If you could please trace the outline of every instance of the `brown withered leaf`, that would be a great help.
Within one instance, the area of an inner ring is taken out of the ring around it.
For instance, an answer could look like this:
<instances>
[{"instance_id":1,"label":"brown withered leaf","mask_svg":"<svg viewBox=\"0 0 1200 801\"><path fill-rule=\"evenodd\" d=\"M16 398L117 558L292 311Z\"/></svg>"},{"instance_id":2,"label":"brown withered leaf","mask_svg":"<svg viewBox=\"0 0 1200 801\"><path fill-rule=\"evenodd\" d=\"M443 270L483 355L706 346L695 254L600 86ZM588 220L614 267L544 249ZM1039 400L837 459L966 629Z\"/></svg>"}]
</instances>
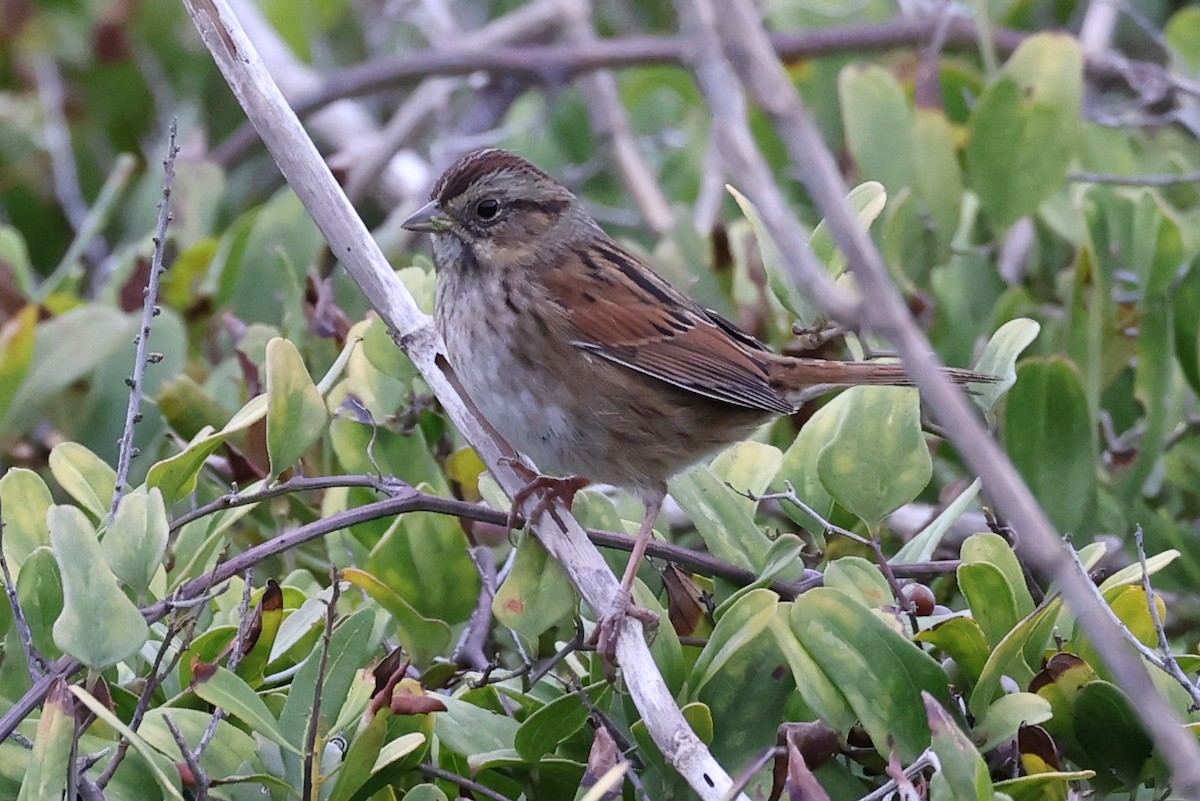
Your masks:
<instances>
[{"instance_id":1,"label":"brown withered leaf","mask_svg":"<svg viewBox=\"0 0 1200 801\"><path fill-rule=\"evenodd\" d=\"M792 764L797 758L803 766L803 773L819 767L842 751L836 731L819 721L795 723L784 723L779 728L777 736L777 746L786 747L774 760L773 784L770 801L777 801L785 792L790 793L795 771ZM809 796L798 796L805 799Z\"/></svg>"},{"instance_id":2,"label":"brown withered leaf","mask_svg":"<svg viewBox=\"0 0 1200 801\"><path fill-rule=\"evenodd\" d=\"M406 715L417 715L448 710L445 704L435 696L427 694L416 679L401 679L392 691L392 698L390 704L390 709L393 714Z\"/></svg>"},{"instance_id":3,"label":"brown withered leaf","mask_svg":"<svg viewBox=\"0 0 1200 801\"><path fill-rule=\"evenodd\" d=\"M332 280L319 278L314 272L310 271L307 277L304 311L308 320L310 331L318 337L334 339L340 343L345 341L350 328L350 324L347 315L336 303Z\"/></svg>"},{"instance_id":4,"label":"brown withered leaf","mask_svg":"<svg viewBox=\"0 0 1200 801\"><path fill-rule=\"evenodd\" d=\"M1022 725L1019 730L1017 740L1021 760L1024 765L1027 755L1034 757L1054 771L1062 771L1062 759L1055 741L1043 727L1036 725Z\"/></svg>"},{"instance_id":5,"label":"brown withered leaf","mask_svg":"<svg viewBox=\"0 0 1200 801\"><path fill-rule=\"evenodd\" d=\"M1042 688L1053 683L1070 670L1076 668L1087 667L1087 663L1081 658L1068 652L1058 652L1046 660L1042 671L1035 675L1028 688L1028 692L1035 693Z\"/></svg>"},{"instance_id":6,"label":"brown withered leaf","mask_svg":"<svg viewBox=\"0 0 1200 801\"><path fill-rule=\"evenodd\" d=\"M830 801L830 798L811 771L804 758L797 744L792 738L788 738L788 762L787 777L784 784L784 794L788 801Z\"/></svg>"},{"instance_id":7,"label":"brown withered leaf","mask_svg":"<svg viewBox=\"0 0 1200 801\"><path fill-rule=\"evenodd\" d=\"M371 671L375 684L368 706L364 713L364 721L368 724L381 709L391 709L394 689L398 682L403 679L411 663L401 648L395 648L382 660Z\"/></svg>"},{"instance_id":8,"label":"brown withered leaf","mask_svg":"<svg viewBox=\"0 0 1200 801\"><path fill-rule=\"evenodd\" d=\"M217 673L217 665L213 663L202 662L198 657L193 657L191 662L192 676L191 687L193 688L198 684L202 683L212 678Z\"/></svg>"},{"instance_id":9,"label":"brown withered leaf","mask_svg":"<svg viewBox=\"0 0 1200 801\"><path fill-rule=\"evenodd\" d=\"M696 630L705 612L702 592L689 575L671 563L663 572L663 579L667 594L669 621L679 636L689 636Z\"/></svg>"},{"instance_id":10,"label":"brown withered leaf","mask_svg":"<svg viewBox=\"0 0 1200 801\"><path fill-rule=\"evenodd\" d=\"M603 725L596 729L592 746L590 750L586 768L580 786L585 790L593 786L615 766L620 760L620 754L616 743L609 731ZM612 801L620 796L625 782L621 783L601 796L602 801Z\"/></svg>"}]
</instances>

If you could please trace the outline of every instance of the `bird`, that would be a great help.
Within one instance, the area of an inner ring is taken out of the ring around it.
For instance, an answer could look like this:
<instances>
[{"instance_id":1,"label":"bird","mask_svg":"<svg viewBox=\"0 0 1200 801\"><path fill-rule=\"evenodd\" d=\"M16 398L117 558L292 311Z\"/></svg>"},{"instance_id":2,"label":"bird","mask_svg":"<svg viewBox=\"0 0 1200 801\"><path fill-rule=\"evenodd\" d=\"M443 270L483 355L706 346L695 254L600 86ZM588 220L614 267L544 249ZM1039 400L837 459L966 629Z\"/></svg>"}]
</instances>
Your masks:
<instances>
[{"instance_id":1,"label":"bird","mask_svg":"<svg viewBox=\"0 0 1200 801\"><path fill-rule=\"evenodd\" d=\"M402 224L407 230L431 234L436 273L435 324L445 343L448 361L472 402L495 430L538 467L527 488L550 488L557 480L566 500L587 480L627 489L640 500L646 511L611 609L599 614L598 651L611 660L619 627L630 614L651 625L658 619L631 603L632 586L666 495L668 478L748 436L764 423L795 411L801 403L835 388L864 385L912 385L901 364L881 362L850 362L780 355L721 315L699 305L606 233L572 192L546 172L513 152L491 148L465 154L438 178L427 203ZM952 368L946 372L957 384L995 380L990 375ZM525 489L514 500L514 507L527 498Z\"/></svg>"}]
</instances>

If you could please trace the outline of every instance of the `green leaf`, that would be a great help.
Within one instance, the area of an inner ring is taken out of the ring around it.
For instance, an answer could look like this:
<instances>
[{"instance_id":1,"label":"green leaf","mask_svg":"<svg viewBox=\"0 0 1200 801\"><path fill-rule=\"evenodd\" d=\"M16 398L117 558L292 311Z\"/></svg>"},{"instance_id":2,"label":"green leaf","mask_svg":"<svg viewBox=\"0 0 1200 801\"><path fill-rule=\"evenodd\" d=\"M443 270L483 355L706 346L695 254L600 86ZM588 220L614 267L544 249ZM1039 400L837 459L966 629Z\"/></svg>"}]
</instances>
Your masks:
<instances>
[{"instance_id":1,"label":"green leaf","mask_svg":"<svg viewBox=\"0 0 1200 801\"><path fill-rule=\"evenodd\" d=\"M834 500L821 482L818 470L818 459L821 452L836 435L843 415L847 408L847 402L840 396L820 408L802 428L793 443L786 451L777 478L776 489L782 491L786 482L791 484L799 498L827 521L834 507ZM824 526L815 519L792 504L784 502L781 506L784 512L794 521L802 526L816 538L818 546L824 546Z\"/></svg>"},{"instance_id":2,"label":"green leaf","mask_svg":"<svg viewBox=\"0 0 1200 801\"><path fill-rule=\"evenodd\" d=\"M154 778L162 790L167 796L183 801L183 797L178 786L179 775L172 764L159 752L152 748L135 732L127 726L101 702L80 686L71 686L70 690L96 717L116 730L145 760Z\"/></svg>"},{"instance_id":3,"label":"green leaf","mask_svg":"<svg viewBox=\"0 0 1200 801\"><path fill-rule=\"evenodd\" d=\"M64 610L53 626L54 641L60 648L91 668L100 669L116 664L137 652L148 638L148 627L139 610L119 588L116 577L107 566L93 527L81 510L67 506L53 506L46 515L52 544L62 577L64 600Z\"/></svg>"},{"instance_id":4,"label":"green leaf","mask_svg":"<svg viewBox=\"0 0 1200 801\"><path fill-rule=\"evenodd\" d=\"M502 624L533 640L574 614L577 604L577 596L564 570L533 535L524 534L519 542L516 559L508 576L497 591L492 606L493 613Z\"/></svg>"},{"instance_id":5,"label":"green leaf","mask_svg":"<svg viewBox=\"0 0 1200 801\"><path fill-rule=\"evenodd\" d=\"M328 659L325 666L324 681L320 686L322 714L329 720L337 719L358 671L366 664L375 614L369 607L362 607L335 627L329 642ZM302 742L318 686L318 677L323 659L324 644L318 641L304 661L292 682L279 721L280 728L289 735L297 753ZM285 760L294 758L285 755ZM298 761L294 765L298 771Z\"/></svg>"},{"instance_id":6,"label":"green leaf","mask_svg":"<svg viewBox=\"0 0 1200 801\"><path fill-rule=\"evenodd\" d=\"M790 623L801 644L843 694L880 752L887 753L893 743L902 760L912 761L929 745L929 732L920 695L924 690L949 703L946 674L934 660L869 610L843 593L829 588L818 588L803 595L792 604Z\"/></svg>"},{"instance_id":7,"label":"green leaf","mask_svg":"<svg viewBox=\"0 0 1200 801\"><path fill-rule=\"evenodd\" d=\"M1135 562L1115 572L1102 582L1099 587L1100 592L1106 595L1118 586L1142 583L1143 575L1154 575L1174 562L1181 554L1178 550L1170 549L1146 558L1144 570L1140 562Z\"/></svg>"},{"instance_id":8,"label":"green leaf","mask_svg":"<svg viewBox=\"0 0 1200 801\"><path fill-rule=\"evenodd\" d=\"M817 322L817 310L803 295L790 275L777 246L763 222L756 206L746 197L730 185L726 184L726 189L735 199L755 234L769 287L784 308L796 316L801 325L811 326Z\"/></svg>"},{"instance_id":9,"label":"green leaf","mask_svg":"<svg viewBox=\"0 0 1200 801\"><path fill-rule=\"evenodd\" d=\"M695 699L703 688L714 676L741 648L760 634L774 617L779 598L773 591L759 588L744 593L731 603L719 619L704 648L694 664L688 680L690 698Z\"/></svg>"},{"instance_id":10,"label":"green leaf","mask_svg":"<svg viewBox=\"0 0 1200 801\"><path fill-rule=\"evenodd\" d=\"M1026 659L1026 653L1040 650L1050 639L1062 604L1061 597L1054 597L1046 602L1018 624L994 647L969 698L969 711L977 717L982 717L990 705L1001 693L1001 678L1007 674L1021 686L1027 686L1034 674Z\"/></svg>"},{"instance_id":11,"label":"green leaf","mask_svg":"<svg viewBox=\"0 0 1200 801\"><path fill-rule=\"evenodd\" d=\"M199 473L205 462L224 442L232 434L244 430L265 417L267 410L267 396L263 394L251 399L221 430L214 432L206 427L178 454L158 462L151 467L147 476L147 486L159 488L166 504L170 505L184 498L196 488Z\"/></svg>"},{"instance_id":12,"label":"green leaf","mask_svg":"<svg viewBox=\"0 0 1200 801\"><path fill-rule=\"evenodd\" d=\"M31 368L8 408L7 417L0 421L0 430L22 433L43 417L46 402L59 395L68 387L91 373L120 348L129 344L136 330L135 319L108 305L88 304L73 309L39 324Z\"/></svg>"},{"instance_id":13,"label":"green leaf","mask_svg":"<svg viewBox=\"0 0 1200 801\"><path fill-rule=\"evenodd\" d=\"M754 521L752 505L728 486L707 467L700 466L672 478L668 483L670 494L689 515L710 552L718 558L742 568L758 572L771 545L770 541Z\"/></svg>"},{"instance_id":14,"label":"green leaf","mask_svg":"<svg viewBox=\"0 0 1200 801\"><path fill-rule=\"evenodd\" d=\"M1108 682L1096 680L1083 686L1075 699L1074 712L1074 734L1090 762L1086 767L1111 769L1117 777L1131 787L1138 784L1144 764L1153 752L1153 742L1146 733L1127 696L1116 686Z\"/></svg>"},{"instance_id":15,"label":"green leaf","mask_svg":"<svg viewBox=\"0 0 1200 801\"><path fill-rule=\"evenodd\" d=\"M1194 75L1200 72L1200 8L1185 5L1172 15L1163 28L1163 36L1168 45L1168 52L1173 60L1179 63L1179 72L1189 71Z\"/></svg>"},{"instance_id":16,"label":"green leaf","mask_svg":"<svg viewBox=\"0 0 1200 801\"><path fill-rule=\"evenodd\" d=\"M846 196L846 200L864 229L869 230L885 208L887 200L887 193L883 185L875 181L868 181L853 188ZM814 230L810 244L814 254L826 266L832 278L837 278L842 275L846 267L845 256L839 251L825 220L821 220Z\"/></svg>"},{"instance_id":17,"label":"green leaf","mask_svg":"<svg viewBox=\"0 0 1200 801\"><path fill-rule=\"evenodd\" d=\"M965 156L971 186L980 198L985 212L997 229L1004 229L1020 218L1029 215L1060 186L1078 145L1080 125L1080 100L1082 92L1082 53L1075 38L1061 34L1036 34L1026 39L1012 56L998 80L985 89L971 117L971 130Z\"/></svg>"},{"instance_id":18,"label":"green leaf","mask_svg":"<svg viewBox=\"0 0 1200 801\"><path fill-rule=\"evenodd\" d=\"M32 365L36 340L37 309L33 304L25 307L0 327L0 421L4 420L11 403Z\"/></svg>"},{"instance_id":19,"label":"green leaf","mask_svg":"<svg viewBox=\"0 0 1200 801\"><path fill-rule=\"evenodd\" d=\"M349 801L354 798L357 792L370 778L377 759L386 741L390 712L382 709L354 738L337 773L329 801Z\"/></svg>"},{"instance_id":20,"label":"green leaf","mask_svg":"<svg viewBox=\"0 0 1200 801\"><path fill-rule=\"evenodd\" d=\"M1095 771L1084 770L1082 771L1054 771L1032 774L996 782L993 786L995 790L1006 795L1014 801L1067 801L1073 783L1083 782L1095 776Z\"/></svg>"},{"instance_id":21,"label":"green leaf","mask_svg":"<svg viewBox=\"0 0 1200 801\"><path fill-rule=\"evenodd\" d=\"M84 446L74 442L63 442L53 448L49 456L49 464L52 474L66 492L98 520L108 516L115 488L116 474L112 468Z\"/></svg>"},{"instance_id":22,"label":"green leaf","mask_svg":"<svg viewBox=\"0 0 1200 801\"><path fill-rule=\"evenodd\" d=\"M541 707L522 722L515 736L515 749L531 765L535 764L544 756L553 752L562 742L581 730L587 722L590 712L577 693L568 692ZM599 704L607 693L608 684L587 687L588 696L594 704Z\"/></svg>"},{"instance_id":23,"label":"green leaf","mask_svg":"<svg viewBox=\"0 0 1200 801\"><path fill-rule=\"evenodd\" d=\"M871 526L878 524L884 517L912 500L927 486L932 475L932 461L921 429L919 399L915 390L891 387L853 387L841 395L847 405L835 436L818 456L818 469L821 482L836 500Z\"/></svg>"},{"instance_id":24,"label":"green leaf","mask_svg":"<svg viewBox=\"0 0 1200 801\"><path fill-rule=\"evenodd\" d=\"M42 709L32 751L17 801L60 801L64 796L68 776L73 768L71 763L76 723L74 715L73 704L65 682L59 679L52 684Z\"/></svg>"},{"instance_id":25,"label":"green leaf","mask_svg":"<svg viewBox=\"0 0 1200 801\"><path fill-rule=\"evenodd\" d=\"M1200 393L1200 258L1192 260L1191 266L1181 278L1171 297L1172 317L1174 324L1174 347L1175 355L1193 391Z\"/></svg>"},{"instance_id":26,"label":"green leaf","mask_svg":"<svg viewBox=\"0 0 1200 801\"><path fill-rule=\"evenodd\" d=\"M980 479L976 479L936 516L928 525L909 540L888 562L893 565L917 563L930 560L945 535L953 525L964 513L977 496L982 485Z\"/></svg>"},{"instance_id":27,"label":"green leaf","mask_svg":"<svg viewBox=\"0 0 1200 801\"><path fill-rule=\"evenodd\" d=\"M967 617L952 617L914 635L917 641L930 643L942 650L959 666L972 686L978 681L991 652L988 642L981 627L975 619Z\"/></svg>"},{"instance_id":28,"label":"green leaf","mask_svg":"<svg viewBox=\"0 0 1200 801\"><path fill-rule=\"evenodd\" d=\"M3 528L3 552L15 577L27 557L36 549L50 544L49 528L46 523L46 513L54 502L49 489L38 474L25 468L11 468L0 479L0 512Z\"/></svg>"},{"instance_id":29,"label":"green leaf","mask_svg":"<svg viewBox=\"0 0 1200 801\"><path fill-rule=\"evenodd\" d=\"M973 731L973 739L978 743L982 743L979 747L980 751L987 752L1017 735L1021 726L1038 724L1052 717L1051 705L1047 700L1035 694L1027 692L1005 694L993 702Z\"/></svg>"},{"instance_id":30,"label":"green leaf","mask_svg":"<svg viewBox=\"0 0 1200 801\"><path fill-rule=\"evenodd\" d=\"M54 553L49 546L42 546L30 554L16 582L17 597L26 618L34 647L45 657L51 659L57 658L62 652L56 644L53 632L54 624L64 610L63 580Z\"/></svg>"},{"instance_id":31,"label":"green leaf","mask_svg":"<svg viewBox=\"0 0 1200 801\"><path fill-rule=\"evenodd\" d=\"M797 690L813 713L837 731L843 733L847 732L857 719L842 693L809 652L803 646L789 624L790 606L786 604L778 606L776 614L768 625L777 646L791 669Z\"/></svg>"},{"instance_id":32,"label":"green leaf","mask_svg":"<svg viewBox=\"0 0 1200 801\"><path fill-rule=\"evenodd\" d=\"M372 549L364 569L377 577L425 618L442 620L454 624L467 620L475 609L479 588L479 574L471 558L466 537L456 519L443 515L415 512L401 515Z\"/></svg>"},{"instance_id":33,"label":"green leaf","mask_svg":"<svg viewBox=\"0 0 1200 801\"><path fill-rule=\"evenodd\" d=\"M386 584L368 572L354 568L348 568L342 573L345 579L361 589L387 610L397 624L397 638L416 664L429 665L435 657L442 654L450 642L451 636L450 626L441 620L424 618Z\"/></svg>"},{"instance_id":34,"label":"green leaf","mask_svg":"<svg viewBox=\"0 0 1200 801\"><path fill-rule=\"evenodd\" d=\"M1073 363L1059 357L1026 359L1018 368L1018 380L1007 398L1003 443L1013 462L1057 530L1072 533L1079 528L1094 500L1096 435L1081 378Z\"/></svg>"},{"instance_id":35,"label":"green leaf","mask_svg":"<svg viewBox=\"0 0 1200 801\"><path fill-rule=\"evenodd\" d=\"M898 197L911 191L920 205L920 212L929 222L942 246L948 243L954 228L962 193L962 179L957 160L955 136L943 112L926 109L914 109L900 84L889 71L881 67L851 65L841 71L837 82L847 146L862 178L880 182L887 196Z\"/></svg>"},{"instance_id":36,"label":"green leaf","mask_svg":"<svg viewBox=\"0 0 1200 801\"><path fill-rule=\"evenodd\" d=\"M319 391L313 381L296 346L288 340L276 337L269 342L266 350L267 446L271 467L271 477L276 477L298 460L320 437L328 420L328 411Z\"/></svg>"},{"instance_id":37,"label":"green leaf","mask_svg":"<svg viewBox=\"0 0 1200 801\"><path fill-rule=\"evenodd\" d=\"M956 801L989 801L995 796L988 770L982 758L970 740L961 730L953 718L931 694L922 691L922 699L927 710L928 724L932 734L931 744L940 764L940 769L931 780L930 799L952 799Z\"/></svg>"},{"instance_id":38,"label":"green leaf","mask_svg":"<svg viewBox=\"0 0 1200 801\"><path fill-rule=\"evenodd\" d=\"M716 478L724 482L736 493L757 497L765 493L779 471L783 459L782 452L773 446L753 441L747 441L735 445L723 451L710 462L709 468ZM745 505L752 515L758 503L749 497L744 497Z\"/></svg>"},{"instance_id":39,"label":"green leaf","mask_svg":"<svg viewBox=\"0 0 1200 801\"><path fill-rule=\"evenodd\" d=\"M974 368L978 372L996 376L999 380L993 383L973 384L973 400L985 411L991 411L999 399L1012 388L1016 381L1016 359L1038 336L1041 327L1037 322L1028 318L1017 318L1002 325L990 338Z\"/></svg>"},{"instance_id":40,"label":"green leaf","mask_svg":"<svg viewBox=\"0 0 1200 801\"><path fill-rule=\"evenodd\" d=\"M160 567L168 544L169 524L161 493L156 487L147 491L143 486L123 496L101 544L106 561L118 579L137 593L144 593Z\"/></svg>"},{"instance_id":41,"label":"green leaf","mask_svg":"<svg viewBox=\"0 0 1200 801\"><path fill-rule=\"evenodd\" d=\"M436 714L435 719L435 733L442 741L443 746L462 756L467 756L497 751L514 749L519 724L510 717L492 712L458 698L439 696L447 708L447 712Z\"/></svg>"},{"instance_id":42,"label":"green leaf","mask_svg":"<svg viewBox=\"0 0 1200 801\"><path fill-rule=\"evenodd\" d=\"M993 646L999 643L1019 622L1033 611L1034 604L1026 586L1023 573L1009 545L998 535L989 532L975 535L965 542L962 549L962 563L957 571L959 585L975 618Z\"/></svg>"},{"instance_id":43,"label":"green leaf","mask_svg":"<svg viewBox=\"0 0 1200 801\"><path fill-rule=\"evenodd\" d=\"M212 666L212 673L204 678L193 678L192 688L196 695L207 702L223 709L249 726L251 730L260 734L285 749L298 755L299 751L286 736L262 698L244 681L234 673L222 667Z\"/></svg>"},{"instance_id":44,"label":"green leaf","mask_svg":"<svg viewBox=\"0 0 1200 801\"><path fill-rule=\"evenodd\" d=\"M841 591L869 609L876 609L895 602L891 588L882 572L876 565L861 557L853 556L844 556L830 562L824 574L824 586Z\"/></svg>"}]
</instances>

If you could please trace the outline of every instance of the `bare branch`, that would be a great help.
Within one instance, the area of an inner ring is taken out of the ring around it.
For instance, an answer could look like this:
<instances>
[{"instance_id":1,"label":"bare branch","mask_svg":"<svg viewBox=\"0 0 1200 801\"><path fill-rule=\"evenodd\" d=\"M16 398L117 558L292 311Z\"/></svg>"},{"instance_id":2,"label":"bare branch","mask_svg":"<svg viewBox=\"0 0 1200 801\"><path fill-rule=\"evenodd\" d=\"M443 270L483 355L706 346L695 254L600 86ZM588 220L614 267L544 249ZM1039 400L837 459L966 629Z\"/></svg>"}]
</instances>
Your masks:
<instances>
[{"instance_id":1,"label":"bare branch","mask_svg":"<svg viewBox=\"0 0 1200 801\"><path fill-rule=\"evenodd\" d=\"M1123 175L1107 173L1081 172L1071 173L1065 178L1069 181L1079 183L1102 184L1129 186L1158 187L1189 183L1200 183L1200 171L1181 173L1177 175L1164 174L1160 175Z\"/></svg>"},{"instance_id":2,"label":"bare branch","mask_svg":"<svg viewBox=\"0 0 1200 801\"><path fill-rule=\"evenodd\" d=\"M1140 525L1135 529L1134 538L1142 573L1142 584L1153 623L1159 639L1160 654L1154 654L1158 658L1146 657L1153 663L1177 681L1191 697L1192 701L1191 711L1200 710L1200 687L1184 672L1171 652L1171 648L1158 607L1157 596L1152 588L1145 552L1143 531Z\"/></svg>"},{"instance_id":3,"label":"bare branch","mask_svg":"<svg viewBox=\"0 0 1200 801\"><path fill-rule=\"evenodd\" d=\"M176 140L177 122L173 119L169 131L167 155L163 162L164 175L150 272L144 292L143 308L139 331L135 338L136 347L133 374L126 381L130 389L124 425L120 440L114 492L109 515L115 515L125 490L132 459L138 455L138 449L134 447L134 428L142 418L140 407L144 390L145 374L148 363L158 360L148 351L153 319L159 314L157 302L160 279L165 270L164 255L167 231L171 219L170 200L175 173L175 159L179 150Z\"/></svg>"},{"instance_id":4,"label":"bare branch","mask_svg":"<svg viewBox=\"0 0 1200 801\"><path fill-rule=\"evenodd\" d=\"M658 235L662 235L672 227L674 219L670 204L658 183L655 174L639 151L612 72L607 70L599 70L581 77L583 93L588 104L592 130L596 135L610 138L616 164L646 224ZM591 10L588 0L573 0L568 5L570 16L567 27L569 37L573 43L586 46L598 40L591 24Z\"/></svg>"},{"instance_id":5,"label":"bare branch","mask_svg":"<svg viewBox=\"0 0 1200 801\"><path fill-rule=\"evenodd\" d=\"M335 567L332 572L330 592L323 629L321 654L314 686L314 694L305 739L303 758L303 787L302 798L309 799L317 798L314 793L319 765L316 750L320 721L321 702L328 662L331 637L337 618L336 606L340 596L340 574Z\"/></svg>"},{"instance_id":6,"label":"bare branch","mask_svg":"<svg viewBox=\"0 0 1200 801\"><path fill-rule=\"evenodd\" d=\"M36 682L47 673L47 661L37 650L32 641L32 633L18 597L16 587L3 551L4 523L0 518L0 576L3 580L5 592L11 609L31 679Z\"/></svg>"}]
</instances>

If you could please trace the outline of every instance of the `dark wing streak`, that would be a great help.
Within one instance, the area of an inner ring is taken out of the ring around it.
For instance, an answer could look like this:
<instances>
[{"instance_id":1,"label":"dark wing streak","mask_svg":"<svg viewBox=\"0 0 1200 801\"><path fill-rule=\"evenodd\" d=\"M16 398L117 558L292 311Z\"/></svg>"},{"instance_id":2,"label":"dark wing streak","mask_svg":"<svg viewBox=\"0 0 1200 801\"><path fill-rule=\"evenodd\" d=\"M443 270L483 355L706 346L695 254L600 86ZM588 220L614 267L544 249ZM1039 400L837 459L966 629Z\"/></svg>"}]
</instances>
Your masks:
<instances>
[{"instance_id":1,"label":"dark wing streak","mask_svg":"<svg viewBox=\"0 0 1200 801\"><path fill-rule=\"evenodd\" d=\"M576 340L570 343L611 362L696 394L744 408L786 414L794 412L795 408L766 384L746 383L744 378L726 370L724 374L710 368L706 371L713 381L688 381L676 370L664 371L656 359L643 364L629 360L598 344L591 342ZM737 382L735 386L729 386L731 379Z\"/></svg>"},{"instance_id":2,"label":"dark wing streak","mask_svg":"<svg viewBox=\"0 0 1200 801\"><path fill-rule=\"evenodd\" d=\"M569 328L568 338L574 345L604 359L694 393L740 407L782 414L793 412L795 407L777 392L769 383L767 362L759 356L766 349L752 337L717 315L712 316L643 264L641 260L610 240L571 251L579 268L550 271L541 277L550 297L562 309Z\"/></svg>"}]
</instances>

